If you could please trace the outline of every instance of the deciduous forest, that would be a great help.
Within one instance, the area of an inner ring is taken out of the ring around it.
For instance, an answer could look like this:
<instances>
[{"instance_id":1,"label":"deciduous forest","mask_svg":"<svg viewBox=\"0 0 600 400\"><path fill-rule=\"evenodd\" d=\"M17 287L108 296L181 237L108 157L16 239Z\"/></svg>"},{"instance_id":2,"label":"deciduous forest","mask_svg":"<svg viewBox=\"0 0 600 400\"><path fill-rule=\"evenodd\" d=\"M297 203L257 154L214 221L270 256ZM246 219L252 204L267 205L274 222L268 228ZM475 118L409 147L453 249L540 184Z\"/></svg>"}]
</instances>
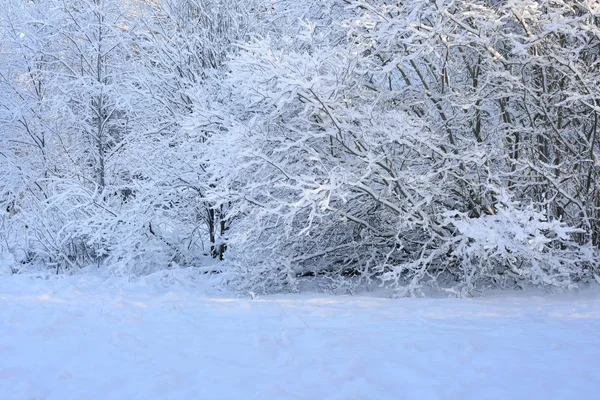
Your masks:
<instances>
[{"instance_id":1,"label":"deciduous forest","mask_svg":"<svg viewBox=\"0 0 600 400\"><path fill-rule=\"evenodd\" d=\"M4 0L0 18L0 251L14 273L33 266L63 273L93 267L132 277L176 267L202 268L207 273L226 274L228 284L244 292L298 291L309 281L323 289L350 292L365 287L385 286L399 296L419 294L431 286L467 295L489 288L518 288L527 285L565 289L600 280L600 2L590 0L58 0Z\"/></svg>"}]
</instances>

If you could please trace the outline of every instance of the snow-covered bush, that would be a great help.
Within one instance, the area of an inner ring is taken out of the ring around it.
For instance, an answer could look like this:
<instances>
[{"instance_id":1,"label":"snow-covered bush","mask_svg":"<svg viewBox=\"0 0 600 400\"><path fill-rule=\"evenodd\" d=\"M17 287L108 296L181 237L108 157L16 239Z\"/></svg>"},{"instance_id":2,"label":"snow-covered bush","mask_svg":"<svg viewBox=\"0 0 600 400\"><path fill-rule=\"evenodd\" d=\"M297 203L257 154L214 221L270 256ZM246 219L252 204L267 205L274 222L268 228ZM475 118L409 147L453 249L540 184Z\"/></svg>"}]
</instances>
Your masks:
<instances>
[{"instance_id":1,"label":"snow-covered bush","mask_svg":"<svg viewBox=\"0 0 600 400\"><path fill-rule=\"evenodd\" d=\"M557 220L548 221L546 216L531 207L510 208L503 205L498 207L495 215L486 215L479 218L471 218L466 215L455 212L447 212L447 224L456 228L456 236L459 241L455 243L449 256L455 263L454 267L464 276L466 290L484 286L509 286L523 282L532 283L537 285L567 288L574 286L589 274L588 268L591 268L593 260L572 239L572 235L578 231Z\"/></svg>"},{"instance_id":2,"label":"snow-covered bush","mask_svg":"<svg viewBox=\"0 0 600 400\"><path fill-rule=\"evenodd\" d=\"M296 37L266 37L245 45L241 54L229 64L230 104L217 111L197 113L199 126L219 125L224 133L210 139L213 158L208 168L221 189L214 193L231 206L230 262L238 273L236 282L242 290L296 290L301 277L320 276L339 282L350 276L357 285L374 282L392 285L399 293L418 293L425 283L468 290L494 285L513 287L521 283L567 287L591 276L593 247L586 248L594 234L588 220L565 209L581 210L584 203L556 182L568 151L565 141L572 131L566 128L556 134L553 120L543 124L529 120L527 94L540 82L521 73L531 60L520 53L532 35L516 11L539 7L531 2L496 4L457 1L449 3L418 1L401 4L354 1L329 28L313 21L300 21L305 33ZM584 34L566 12L558 15L573 30L575 39ZM542 33L551 36L555 28L540 21ZM216 123L209 118L216 113L229 115ZM493 233L493 245L483 239L482 232ZM561 114L579 124L581 115ZM571 199L568 207L561 207L562 199ZM552 4L544 4L555 12L561 11ZM543 148L553 138L552 150ZM563 53L573 50L563 43ZM585 173L596 174L595 166ZM532 106L545 108L534 100ZM597 148L596 141L585 145Z\"/></svg>"}]
</instances>

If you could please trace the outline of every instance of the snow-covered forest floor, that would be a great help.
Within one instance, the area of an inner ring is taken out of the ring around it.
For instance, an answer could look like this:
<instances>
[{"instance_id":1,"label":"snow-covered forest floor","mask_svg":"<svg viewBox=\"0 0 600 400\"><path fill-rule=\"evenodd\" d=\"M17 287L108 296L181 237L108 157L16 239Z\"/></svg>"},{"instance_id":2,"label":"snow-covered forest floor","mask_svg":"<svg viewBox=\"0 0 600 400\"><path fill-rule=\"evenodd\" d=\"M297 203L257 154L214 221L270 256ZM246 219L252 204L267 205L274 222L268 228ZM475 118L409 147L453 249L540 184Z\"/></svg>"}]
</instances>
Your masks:
<instances>
[{"instance_id":1,"label":"snow-covered forest floor","mask_svg":"<svg viewBox=\"0 0 600 400\"><path fill-rule=\"evenodd\" d=\"M600 297L597 287L571 293L550 295L531 292L504 292L471 299L388 299L373 293L354 296L331 296L320 294L277 295L241 298L225 291L213 279L185 270L175 270L130 280L89 275L68 276L30 275L5 276L0 279L0 398L4 400L135 399L455 399L580 399L595 397L600 389Z\"/></svg>"}]
</instances>

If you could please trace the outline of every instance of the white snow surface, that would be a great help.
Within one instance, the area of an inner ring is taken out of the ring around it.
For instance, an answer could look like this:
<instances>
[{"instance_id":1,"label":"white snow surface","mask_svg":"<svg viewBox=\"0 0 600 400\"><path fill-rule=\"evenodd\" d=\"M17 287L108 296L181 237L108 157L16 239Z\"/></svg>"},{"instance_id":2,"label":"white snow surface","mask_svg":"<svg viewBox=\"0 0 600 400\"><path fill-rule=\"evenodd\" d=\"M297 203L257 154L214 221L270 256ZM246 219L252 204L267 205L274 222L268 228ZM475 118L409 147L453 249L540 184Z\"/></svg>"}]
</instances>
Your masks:
<instances>
[{"instance_id":1,"label":"white snow surface","mask_svg":"<svg viewBox=\"0 0 600 400\"><path fill-rule=\"evenodd\" d=\"M182 269L130 280L92 275L64 276L21 275L0 277L0 400L139 399L308 399L312 400L373 399L596 399L600 392L600 298L598 288L560 295L541 295L537 293L491 293L485 297L469 299L389 299L370 294L347 296L312 294L265 296L241 298L222 290L208 277Z\"/></svg>"}]
</instances>

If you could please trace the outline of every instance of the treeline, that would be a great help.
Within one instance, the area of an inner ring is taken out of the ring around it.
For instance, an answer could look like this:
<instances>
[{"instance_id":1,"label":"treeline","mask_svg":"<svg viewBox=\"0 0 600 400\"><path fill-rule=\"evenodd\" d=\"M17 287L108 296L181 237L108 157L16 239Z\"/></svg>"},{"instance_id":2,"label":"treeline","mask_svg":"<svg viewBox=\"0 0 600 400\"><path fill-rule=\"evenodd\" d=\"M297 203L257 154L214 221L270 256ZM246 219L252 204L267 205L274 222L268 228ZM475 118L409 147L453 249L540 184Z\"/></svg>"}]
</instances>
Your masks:
<instances>
[{"instance_id":1,"label":"treeline","mask_svg":"<svg viewBox=\"0 0 600 400\"><path fill-rule=\"evenodd\" d=\"M107 0L9 0L0 18L0 249L13 258L15 272L24 264L42 265L60 272L93 265L127 274L142 274L175 265L202 266L227 274L228 281L239 289L258 291L299 290L307 280L328 289L350 290L375 284L390 287L398 294L417 294L431 285L464 294L490 287L516 287L529 284L565 288L600 279L600 126L600 3L587 0L368 1L362 0L173 0L141 1Z\"/></svg>"}]
</instances>

